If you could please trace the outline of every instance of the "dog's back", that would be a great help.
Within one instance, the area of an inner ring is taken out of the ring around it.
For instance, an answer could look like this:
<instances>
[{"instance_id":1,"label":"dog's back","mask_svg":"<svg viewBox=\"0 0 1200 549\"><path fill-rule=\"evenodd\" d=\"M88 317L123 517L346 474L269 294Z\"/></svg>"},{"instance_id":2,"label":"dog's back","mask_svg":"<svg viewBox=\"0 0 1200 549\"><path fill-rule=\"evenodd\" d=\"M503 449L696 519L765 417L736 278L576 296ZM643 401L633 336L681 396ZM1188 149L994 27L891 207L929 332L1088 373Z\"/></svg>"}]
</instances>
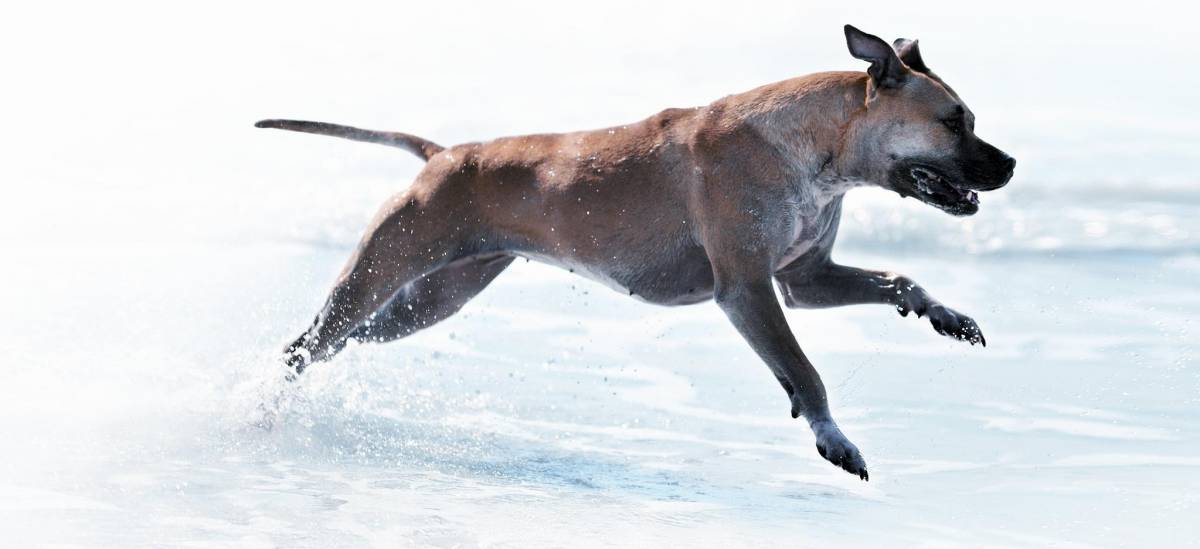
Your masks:
<instances>
[{"instance_id":1,"label":"dog's back","mask_svg":"<svg viewBox=\"0 0 1200 549\"><path fill-rule=\"evenodd\" d=\"M486 142L457 145L433 156L408 192L416 195L449 194L459 203L470 204L470 215L491 231L486 237L508 252L534 257L580 272L652 302L674 302L678 297L676 288L666 289L658 278L669 273L679 274L681 257L696 258L682 268L712 278L689 220L688 192L696 184L691 146L698 109L670 109L633 124L580 132L505 137Z\"/></svg>"}]
</instances>

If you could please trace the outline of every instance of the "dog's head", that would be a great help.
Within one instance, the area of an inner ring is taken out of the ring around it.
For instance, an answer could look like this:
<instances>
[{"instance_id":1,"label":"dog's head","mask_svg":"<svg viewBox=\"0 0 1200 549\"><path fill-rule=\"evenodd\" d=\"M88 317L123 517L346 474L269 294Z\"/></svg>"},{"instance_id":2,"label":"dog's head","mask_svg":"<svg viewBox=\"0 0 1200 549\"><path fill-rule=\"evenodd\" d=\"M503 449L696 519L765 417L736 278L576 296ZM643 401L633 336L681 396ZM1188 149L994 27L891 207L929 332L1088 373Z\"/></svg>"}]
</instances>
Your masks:
<instances>
[{"instance_id":1,"label":"dog's head","mask_svg":"<svg viewBox=\"0 0 1200 549\"><path fill-rule=\"evenodd\" d=\"M846 24L845 33L850 52L854 57L871 62L865 109L850 122L847 142L856 170L869 182L894 191L903 196L913 196L950 214L963 216L975 214L979 207L977 191L997 190L1011 179L1016 162L1013 158L979 138L974 132L975 116L952 89L925 65L915 40L897 39L893 45Z\"/></svg>"}]
</instances>

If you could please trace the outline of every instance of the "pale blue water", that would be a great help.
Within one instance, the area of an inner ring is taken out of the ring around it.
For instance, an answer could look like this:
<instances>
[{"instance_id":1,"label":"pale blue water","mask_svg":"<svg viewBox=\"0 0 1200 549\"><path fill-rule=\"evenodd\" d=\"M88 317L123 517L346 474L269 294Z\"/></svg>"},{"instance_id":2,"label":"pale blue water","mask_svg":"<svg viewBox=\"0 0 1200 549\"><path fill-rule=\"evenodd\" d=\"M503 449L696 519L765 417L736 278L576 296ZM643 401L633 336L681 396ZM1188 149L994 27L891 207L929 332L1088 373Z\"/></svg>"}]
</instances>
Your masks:
<instances>
[{"instance_id":1,"label":"pale blue water","mask_svg":"<svg viewBox=\"0 0 1200 549\"><path fill-rule=\"evenodd\" d=\"M1195 359L1200 270L1200 192L1192 72L1178 69L1181 15L1144 11L1096 16L1056 36L1054 14L1020 24L1019 9L988 26L949 31L969 19L883 19L861 27L893 34L916 28L928 58L940 57L994 140L1022 161L1010 188L984 196L981 214L963 221L876 190L852 193L835 257L844 263L906 272L947 304L974 316L988 337L986 350L939 338L927 324L878 306L787 313L798 338L823 375L842 427L865 453L872 481L865 484L822 461L767 370L711 304L671 309L644 305L583 279L536 264L517 264L455 318L399 343L351 348L333 363L313 368L272 432L250 426L282 344L306 325L374 207L415 173L419 163L388 149L252 130L256 117L294 115L412 130L446 142L528 131L585 127L635 119L664 106L691 104L809 69L854 67L837 42L842 14L788 15L802 33L750 16L737 51L693 37L723 19L700 9L689 13L693 31L664 27L682 51L703 51L708 64L672 63L653 43L625 46L623 63L597 53L612 47L592 25L528 23L511 33L493 29L486 13L463 23L476 34L449 51L483 56L468 75L437 56L415 60L382 45L393 32L437 34L450 21L431 8L425 32L410 17L334 19L319 40L256 24L272 13L217 18L229 40L200 48L199 23L167 28L163 53L142 48L143 29L68 55L50 47L17 67L24 75L59 60L85 76L101 71L86 60L113 53L109 72L132 83L54 102L56 91L21 90L6 163L0 329L0 430L0 546L486 547L597 546L1175 546L1195 543L1200 471L1200 378ZM1128 72L1081 91L1077 84L1098 62L1077 52L1103 43ZM535 68L523 78L501 77L504 47L528 53ZM287 12L280 25L325 23L323 13ZM1155 100L1143 100L1135 79L1166 78ZM1160 32L1128 30L1125 18L1158 20ZM578 56L599 65L586 76L562 64ZM1014 66L1031 72L1006 84L990 73ZM158 56L169 61L157 77L137 69ZM629 21L628 14L604 13L595 24ZM537 36L568 49L545 53ZM645 26L670 14L650 11ZM554 105L556 93L579 102Z\"/></svg>"},{"instance_id":2,"label":"pale blue water","mask_svg":"<svg viewBox=\"0 0 1200 549\"><path fill-rule=\"evenodd\" d=\"M804 425L790 419L777 385L712 304L670 309L642 305L603 287L537 264L519 264L454 319L398 344L353 348L333 363L313 369L276 431L250 428L259 384L276 372L272 352L310 316L349 243L334 237L323 244L252 237L237 245L190 242L166 251L155 245L20 250L4 298L24 314L3 321L10 374L3 387L9 454L4 471L6 537L14 541L114 546L145 542L164 544L530 546L583 538L587 545L751 545L795 538L801 543L1002 545L1169 543L1190 535L1200 477L1194 337L1200 257L1187 245L1092 251L1089 244L1036 252L1027 241L972 255L948 244L926 253L879 244L844 247L843 262L907 271L951 305L974 314L988 334L989 348L974 348L939 338L923 321L902 318L883 307L788 313L794 329L824 376L845 429L868 456L873 481L864 484L819 460ZM1167 212L1179 205L1146 203L1143 208ZM913 214L924 222L942 224L937 215Z\"/></svg>"}]
</instances>

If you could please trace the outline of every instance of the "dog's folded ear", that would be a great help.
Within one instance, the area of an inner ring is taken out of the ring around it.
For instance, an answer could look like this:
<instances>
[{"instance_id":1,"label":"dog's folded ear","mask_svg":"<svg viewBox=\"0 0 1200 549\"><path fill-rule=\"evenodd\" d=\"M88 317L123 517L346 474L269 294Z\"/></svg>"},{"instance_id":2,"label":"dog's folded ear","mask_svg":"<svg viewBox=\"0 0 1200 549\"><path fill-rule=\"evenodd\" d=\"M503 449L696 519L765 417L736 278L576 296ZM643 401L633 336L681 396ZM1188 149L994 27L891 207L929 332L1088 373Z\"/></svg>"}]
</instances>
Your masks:
<instances>
[{"instance_id":1,"label":"dog's folded ear","mask_svg":"<svg viewBox=\"0 0 1200 549\"><path fill-rule=\"evenodd\" d=\"M903 38L899 38L893 42L893 46L900 60L908 67L913 70L923 73L928 73L929 69L924 63L919 49L917 40L910 40Z\"/></svg>"},{"instance_id":2,"label":"dog's folded ear","mask_svg":"<svg viewBox=\"0 0 1200 549\"><path fill-rule=\"evenodd\" d=\"M902 83L905 76L906 68L894 49L885 41L878 37L864 32L847 23L844 28L848 49L853 57L872 63L867 71L878 88L896 87Z\"/></svg>"}]
</instances>

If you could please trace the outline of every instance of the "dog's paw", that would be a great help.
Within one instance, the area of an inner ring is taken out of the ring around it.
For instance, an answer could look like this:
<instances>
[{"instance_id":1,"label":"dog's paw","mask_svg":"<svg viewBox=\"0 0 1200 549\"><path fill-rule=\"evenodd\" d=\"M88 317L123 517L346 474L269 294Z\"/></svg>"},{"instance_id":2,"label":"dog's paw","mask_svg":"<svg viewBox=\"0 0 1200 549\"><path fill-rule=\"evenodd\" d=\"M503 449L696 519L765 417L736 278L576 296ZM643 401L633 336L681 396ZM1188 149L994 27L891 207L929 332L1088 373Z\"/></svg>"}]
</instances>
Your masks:
<instances>
[{"instance_id":1,"label":"dog's paw","mask_svg":"<svg viewBox=\"0 0 1200 549\"><path fill-rule=\"evenodd\" d=\"M284 355L283 362L285 373L284 379L289 382L295 382L308 365L310 356L305 349L300 349Z\"/></svg>"},{"instance_id":2,"label":"dog's paw","mask_svg":"<svg viewBox=\"0 0 1200 549\"><path fill-rule=\"evenodd\" d=\"M869 480L867 468L859 450L843 435L838 427L832 421L826 421L813 424L813 429L816 439L816 447L820 455L828 461L865 481Z\"/></svg>"},{"instance_id":3,"label":"dog's paw","mask_svg":"<svg viewBox=\"0 0 1200 549\"><path fill-rule=\"evenodd\" d=\"M896 310L902 317L907 317L910 312L916 314L919 318L925 315L929 306L934 302L928 297L927 293L912 281L906 277L898 277L893 283L897 300L895 303Z\"/></svg>"},{"instance_id":4,"label":"dog's paw","mask_svg":"<svg viewBox=\"0 0 1200 549\"><path fill-rule=\"evenodd\" d=\"M968 342L973 345L979 343L986 347L986 340L976 322L968 316L953 310L940 304L935 304L928 307L926 311L931 324L936 332L959 340Z\"/></svg>"}]
</instances>

